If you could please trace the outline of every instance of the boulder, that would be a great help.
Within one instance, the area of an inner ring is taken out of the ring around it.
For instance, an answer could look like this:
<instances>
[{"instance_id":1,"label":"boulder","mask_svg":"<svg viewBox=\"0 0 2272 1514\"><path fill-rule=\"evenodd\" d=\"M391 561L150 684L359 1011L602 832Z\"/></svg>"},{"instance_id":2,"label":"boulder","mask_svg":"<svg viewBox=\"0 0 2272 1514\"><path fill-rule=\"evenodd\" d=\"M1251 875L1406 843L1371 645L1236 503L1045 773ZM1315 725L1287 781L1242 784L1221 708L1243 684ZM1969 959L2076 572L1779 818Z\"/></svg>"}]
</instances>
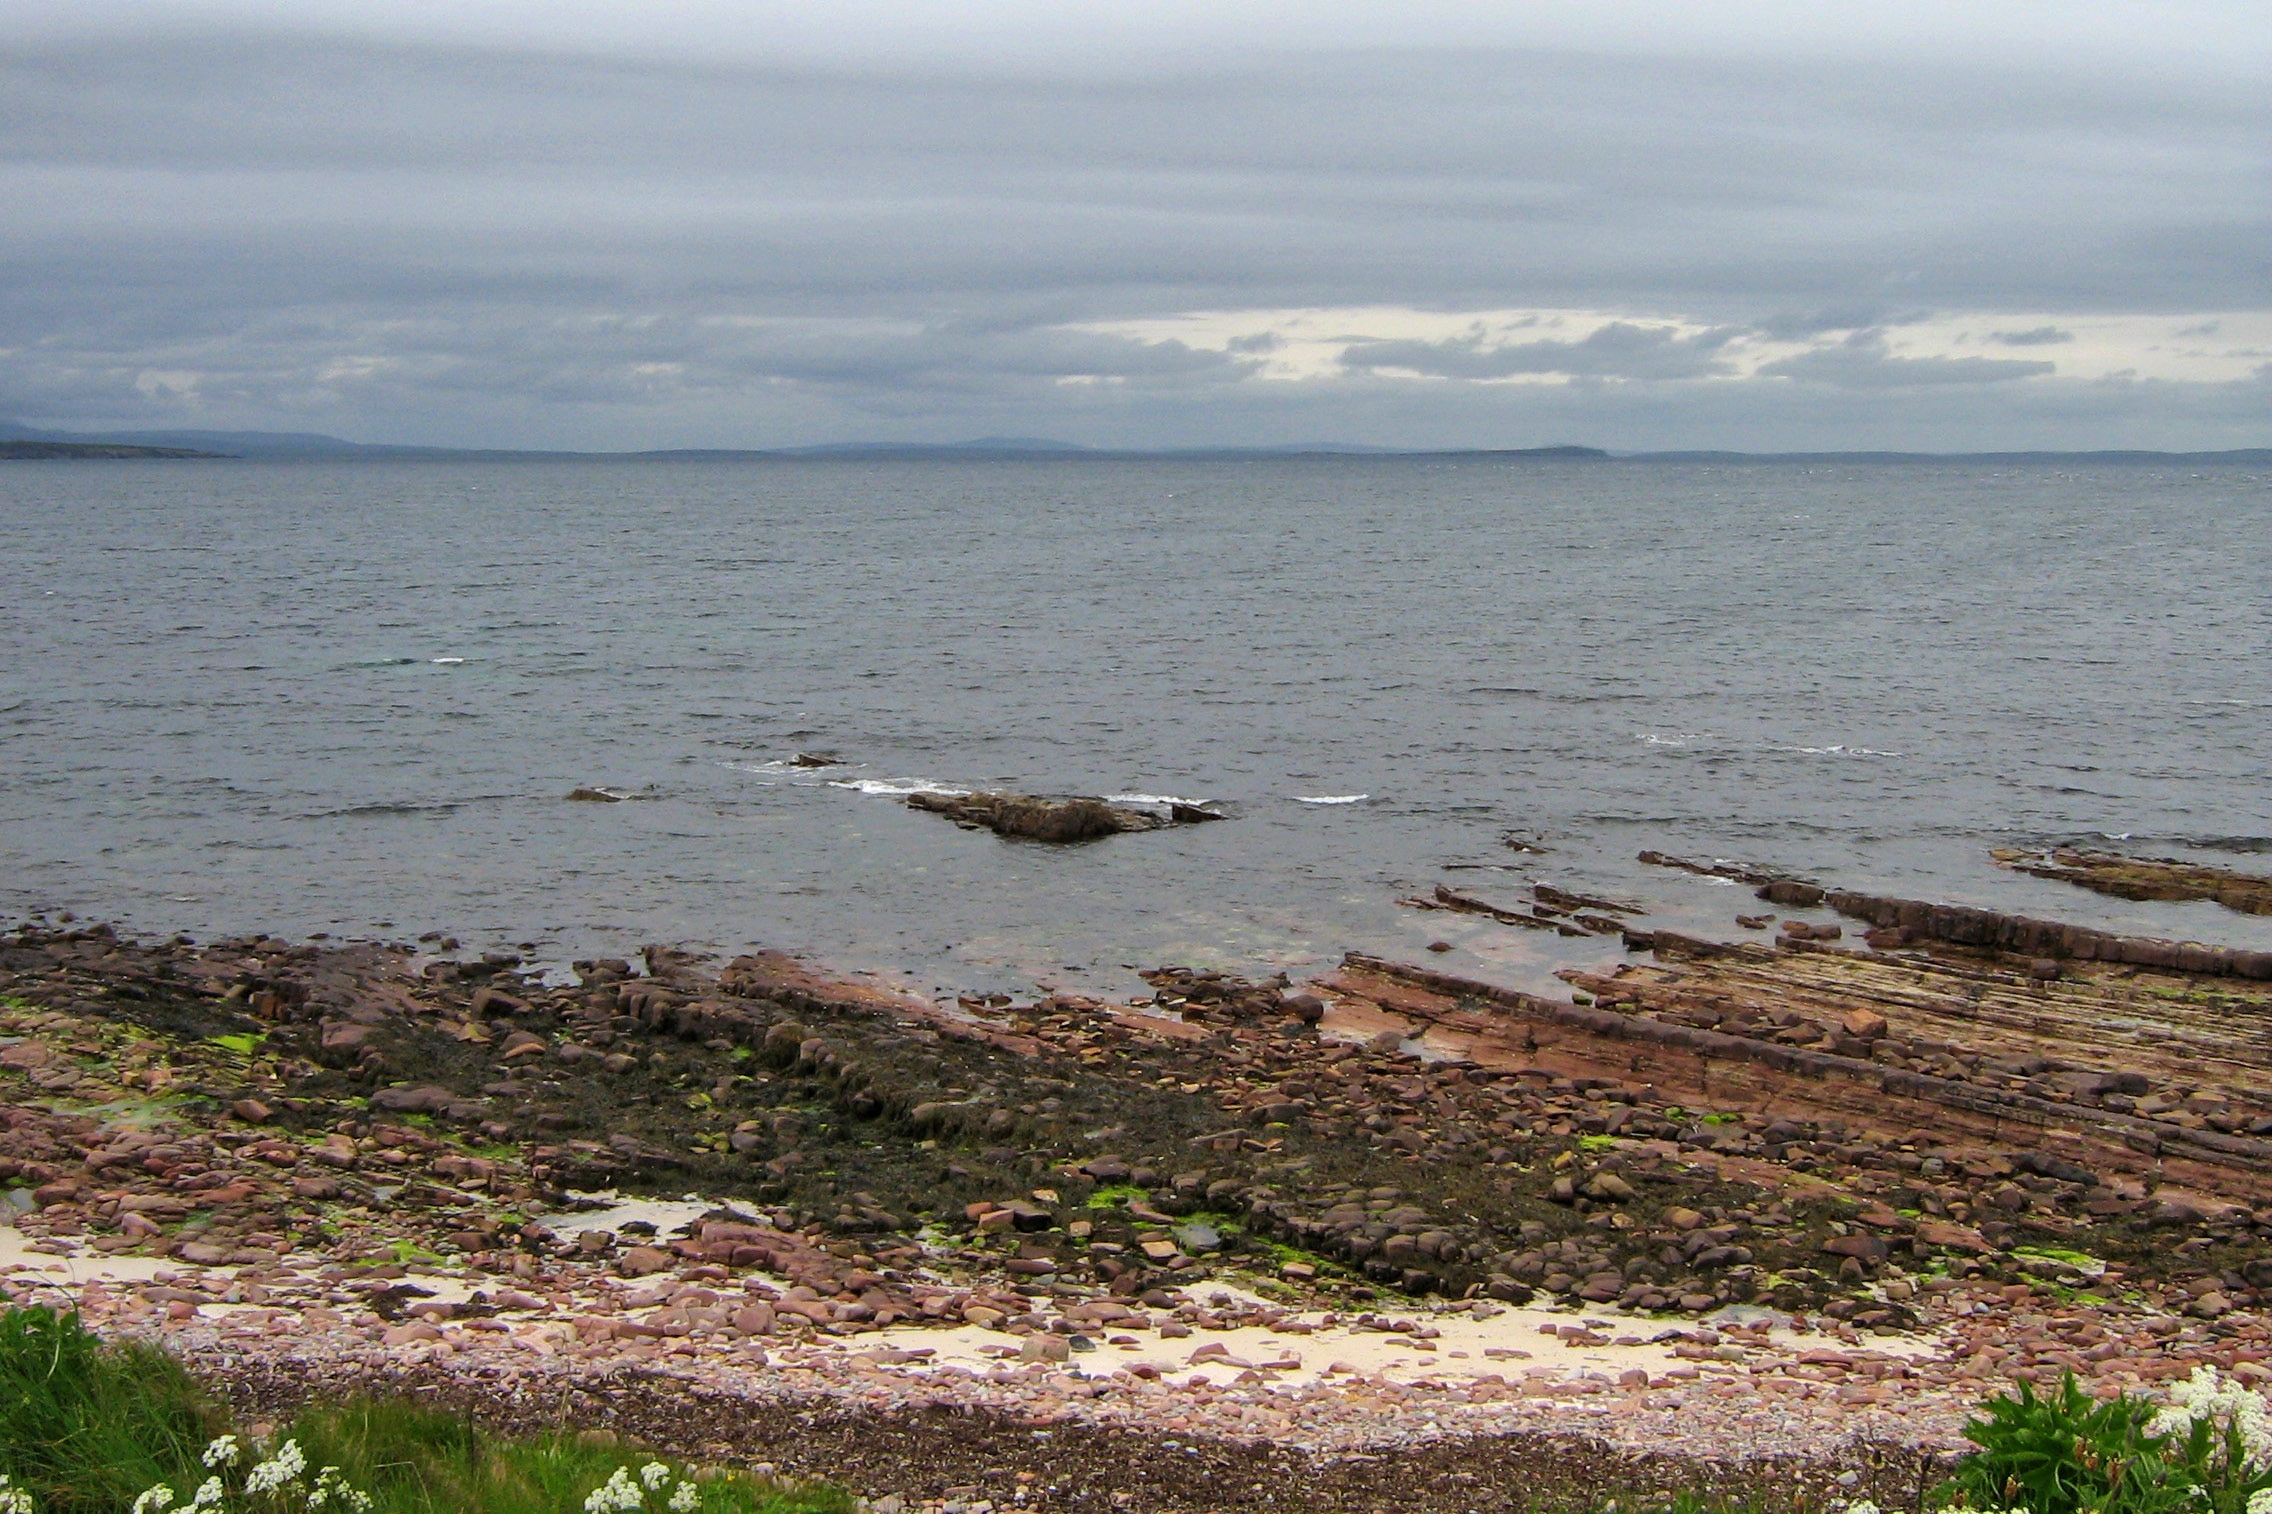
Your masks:
<instances>
[{"instance_id":1,"label":"boulder","mask_svg":"<svg viewBox=\"0 0 2272 1514\"><path fill-rule=\"evenodd\" d=\"M371 1096L370 1105L373 1109L401 1113L434 1113L442 1111L460 1100L458 1094L436 1085L397 1085L380 1090Z\"/></svg>"},{"instance_id":2,"label":"boulder","mask_svg":"<svg viewBox=\"0 0 2272 1514\"><path fill-rule=\"evenodd\" d=\"M1050 1210L1026 1200L1015 1200L1001 1207L1011 1216L1011 1225L1019 1232L1037 1232L1049 1230L1055 1226L1056 1218Z\"/></svg>"},{"instance_id":3,"label":"boulder","mask_svg":"<svg viewBox=\"0 0 2272 1514\"><path fill-rule=\"evenodd\" d=\"M354 1053L363 1049L368 1040L369 1030L367 1026L349 1021L327 1021L322 1025L320 1043L322 1052L345 1055Z\"/></svg>"},{"instance_id":4,"label":"boulder","mask_svg":"<svg viewBox=\"0 0 2272 1514\"><path fill-rule=\"evenodd\" d=\"M1841 1025L1845 1034L1860 1040L1872 1040L1884 1037L1888 1031L1888 1022L1883 1015L1864 1008L1856 1008L1842 1016Z\"/></svg>"},{"instance_id":5,"label":"boulder","mask_svg":"<svg viewBox=\"0 0 2272 1514\"><path fill-rule=\"evenodd\" d=\"M965 795L918 793L907 796L908 807L944 815L961 823L986 828L1006 837L1058 843L1085 841L1115 834L1156 829L1167 823L1158 816L1108 804L1100 798L1052 799L1008 793L980 793Z\"/></svg>"}]
</instances>

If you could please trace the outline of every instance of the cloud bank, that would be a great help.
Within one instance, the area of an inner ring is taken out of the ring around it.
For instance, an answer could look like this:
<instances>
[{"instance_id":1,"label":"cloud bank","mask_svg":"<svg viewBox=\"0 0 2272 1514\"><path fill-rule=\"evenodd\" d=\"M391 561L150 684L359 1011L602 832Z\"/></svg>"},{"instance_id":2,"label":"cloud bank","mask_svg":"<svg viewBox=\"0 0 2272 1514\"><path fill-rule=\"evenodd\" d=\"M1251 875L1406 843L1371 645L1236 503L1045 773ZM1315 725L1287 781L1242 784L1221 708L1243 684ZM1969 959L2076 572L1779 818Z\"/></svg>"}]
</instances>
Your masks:
<instances>
[{"instance_id":1,"label":"cloud bank","mask_svg":"<svg viewBox=\"0 0 2272 1514\"><path fill-rule=\"evenodd\" d=\"M644 28L607 9L399 10L384 29L320 8L208 4L11 10L0 65L0 193L11 207L0 306L0 415L40 424L316 428L367 440L600 448L1032 434L1132 446L1342 440L1388 444L1792 447L2235 446L2272 444L2272 303L2263 280L2272 71L2217 39L2244 11L2211 5L2179 42L2118 7L2075 8L2065 46L2028 45L2016 7L1974 7L1959 32L1905 23L1915 8L1863 6L1835 37L1755 6L1662 9L1657 32L1540 11L1339 7L1012 8L982 31L947 7L875 4L843 10L663 7Z\"/></svg>"}]
</instances>

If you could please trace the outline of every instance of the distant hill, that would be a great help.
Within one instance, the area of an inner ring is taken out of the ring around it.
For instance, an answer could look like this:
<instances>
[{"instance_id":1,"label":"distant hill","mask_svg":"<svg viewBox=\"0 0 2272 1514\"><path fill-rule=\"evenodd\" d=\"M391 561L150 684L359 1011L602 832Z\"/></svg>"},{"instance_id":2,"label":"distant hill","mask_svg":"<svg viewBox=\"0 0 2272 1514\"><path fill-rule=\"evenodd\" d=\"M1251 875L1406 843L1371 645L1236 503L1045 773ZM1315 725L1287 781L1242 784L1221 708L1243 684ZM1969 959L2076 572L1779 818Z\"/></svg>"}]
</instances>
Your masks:
<instances>
[{"instance_id":1,"label":"distant hill","mask_svg":"<svg viewBox=\"0 0 2272 1514\"><path fill-rule=\"evenodd\" d=\"M471 450L357 443L318 433L289 433L254 431L162 430L91 433L73 433L31 428L18 423L0 422L0 444L39 443L73 446L126 446L247 459L328 459L351 458L388 459L573 456L578 454Z\"/></svg>"},{"instance_id":2,"label":"distant hill","mask_svg":"<svg viewBox=\"0 0 2272 1514\"><path fill-rule=\"evenodd\" d=\"M1089 453L1095 450L1076 444L1041 438L994 437L951 443L845 442L772 449L774 455L806 456L1060 455Z\"/></svg>"},{"instance_id":3,"label":"distant hill","mask_svg":"<svg viewBox=\"0 0 2272 1514\"><path fill-rule=\"evenodd\" d=\"M27 440L0 440L0 461L61 460L208 459L223 459L227 454L181 447L149 446L114 443L86 443Z\"/></svg>"}]
</instances>

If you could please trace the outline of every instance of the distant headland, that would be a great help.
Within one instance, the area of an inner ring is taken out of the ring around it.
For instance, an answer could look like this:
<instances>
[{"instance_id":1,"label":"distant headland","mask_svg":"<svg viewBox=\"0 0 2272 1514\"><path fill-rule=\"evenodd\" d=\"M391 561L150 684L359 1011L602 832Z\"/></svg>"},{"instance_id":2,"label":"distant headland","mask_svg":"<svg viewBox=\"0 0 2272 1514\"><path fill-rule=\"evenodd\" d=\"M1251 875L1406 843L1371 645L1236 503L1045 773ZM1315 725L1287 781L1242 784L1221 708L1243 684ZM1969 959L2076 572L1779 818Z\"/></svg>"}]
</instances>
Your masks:
<instances>
[{"instance_id":1,"label":"distant headland","mask_svg":"<svg viewBox=\"0 0 2272 1514\"><path fill-rule=\"evenodd\" d=\"M37 440L0 440L0 461L55 460L218 459L227 458L228 454L182 447L147 446L104 442L68 442Z\"/></svg>"}]
</instances>

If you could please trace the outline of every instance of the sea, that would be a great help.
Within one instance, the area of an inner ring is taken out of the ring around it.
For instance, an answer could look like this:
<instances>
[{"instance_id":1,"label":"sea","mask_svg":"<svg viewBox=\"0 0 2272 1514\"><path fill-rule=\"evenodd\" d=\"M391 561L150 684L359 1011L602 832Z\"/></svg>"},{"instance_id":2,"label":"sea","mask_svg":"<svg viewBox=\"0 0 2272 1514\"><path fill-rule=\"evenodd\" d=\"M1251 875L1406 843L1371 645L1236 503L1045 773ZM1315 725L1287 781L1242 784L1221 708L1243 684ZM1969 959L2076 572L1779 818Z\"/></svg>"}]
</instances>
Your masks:
<instances>
[{"instance_id":1,"label":"sea","mask_svg":"<svg viewBox=\"0 0 2272 1514\"><path fill-rule=\"evenodd\" d=\"M1647 849L1906 897L1968 903L2157 935L2272 947L2272 922L2205 904L2128 903L2004 869L1990 848L2079 844L2272 870L2272 472L2242 464L2057 461L1548 460L1490 457L21 462L0 465L0 919L105 919L135 933L450 940L552 966L663 942L726 955L767 946L926 992L1143 991L1134 969L1169 964L1301 977L1363 950L1524 988L1622 955L1618 937L1567 938L1401 903L1445 886L1511 907L1539 881L1637 905L1636 922L1740 938L1748 889L1636 860ZM1186 799L1229 818L1065 847L1000 839L905 805L922 788Z\"/></svg>"}]
</instances>

